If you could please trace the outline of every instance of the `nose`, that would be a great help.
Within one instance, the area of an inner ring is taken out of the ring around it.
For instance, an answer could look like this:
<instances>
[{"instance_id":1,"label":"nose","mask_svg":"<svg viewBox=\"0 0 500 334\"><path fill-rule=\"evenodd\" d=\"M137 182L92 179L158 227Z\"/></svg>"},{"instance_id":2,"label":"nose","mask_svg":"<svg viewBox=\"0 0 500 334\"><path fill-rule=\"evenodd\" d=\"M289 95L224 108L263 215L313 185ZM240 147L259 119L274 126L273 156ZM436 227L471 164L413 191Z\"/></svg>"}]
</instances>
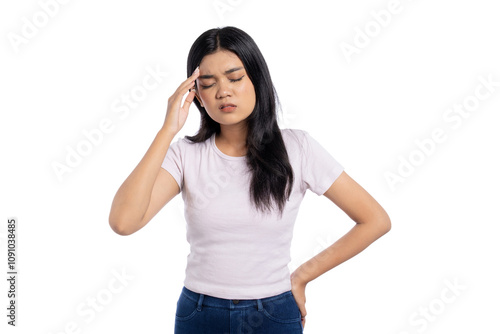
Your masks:
<instances>
[{"instance_id":1,"label":"nose","mask_svg":"<svg viewBox=\"0 0 500 334\"><path fill-rule=\"evenodd\" d=\"M230 90L227 82L225 81L227 80L224 80L219 83L216 97L220 99L221 99L231 95Z\"/></svg>"}]
</instances>

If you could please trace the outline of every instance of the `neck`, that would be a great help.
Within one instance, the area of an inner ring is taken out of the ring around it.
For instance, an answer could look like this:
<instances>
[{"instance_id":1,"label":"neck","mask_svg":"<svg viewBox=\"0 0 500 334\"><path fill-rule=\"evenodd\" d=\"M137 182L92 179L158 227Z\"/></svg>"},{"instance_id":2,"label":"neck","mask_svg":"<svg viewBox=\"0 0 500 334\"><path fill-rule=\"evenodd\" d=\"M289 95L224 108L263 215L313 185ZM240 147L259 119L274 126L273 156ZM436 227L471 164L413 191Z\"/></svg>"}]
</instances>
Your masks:
<instances>
[{"instance_id":1,"label":"neck","mask_svg":"<svg viewBox=\"0 0 500 334\"><path fill-rule=\"evenodd\" d=\"M221 131L216 137L217 142L222 146L228 148L232 151L241 152L246 152L246 141L248 130L246 125L240 125L240 124L229 126L220 124Z\"/></svg>"}]
</instances>

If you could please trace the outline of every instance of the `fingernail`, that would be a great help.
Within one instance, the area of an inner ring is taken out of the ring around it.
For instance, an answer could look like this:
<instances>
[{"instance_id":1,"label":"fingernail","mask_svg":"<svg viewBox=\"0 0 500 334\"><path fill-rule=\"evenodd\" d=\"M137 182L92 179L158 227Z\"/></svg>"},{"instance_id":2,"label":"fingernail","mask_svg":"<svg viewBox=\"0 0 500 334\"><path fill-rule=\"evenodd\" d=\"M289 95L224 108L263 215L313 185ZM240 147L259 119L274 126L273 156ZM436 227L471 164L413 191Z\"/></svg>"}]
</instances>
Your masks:
<instances>
[{"instance_id":1,"label":"fingernail","mask_svg":"<svg viewBox=\"0 0 500 334\"><path fill-rule=\"evenodd\" d=\"M199 72L199 66L198 66L193 73L193 74Z\"/></svg>"}]
</instances>

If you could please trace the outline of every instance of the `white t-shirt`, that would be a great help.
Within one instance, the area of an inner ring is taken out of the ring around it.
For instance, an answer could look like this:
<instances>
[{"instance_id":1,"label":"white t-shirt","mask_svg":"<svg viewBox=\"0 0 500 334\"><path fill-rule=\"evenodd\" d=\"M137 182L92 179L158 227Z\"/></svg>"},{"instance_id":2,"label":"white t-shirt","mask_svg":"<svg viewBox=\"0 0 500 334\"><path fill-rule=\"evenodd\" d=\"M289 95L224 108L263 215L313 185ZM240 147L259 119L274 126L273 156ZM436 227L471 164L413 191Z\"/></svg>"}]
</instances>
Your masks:
<instances>
[{"instance_id":1,"label":"white t-shirt","mask_svg":"<svg viewBox=\"0 0 500 334\"><path fill-rule=\"evenodd\" d=\"M251 175L245 161L246 156L234 157L222 153L215 144L215 133L203 143L192 143L185 137L171 143L161 167L165 169L172 175L179 185L184 203L184 213L187 224L187 240L190 245L190 252L187 259L184 286L192 291L220 298L231 299L258 299L276 295L291 289L289 264L291 260L290 251L294 225L301 202L308 188L319 196L324 194L345 168L333 158L334 157L304 130L294 129L280 129L294 173L294 182L290 198L286 205L281 220L277 212L266 215L256 210L250 201L249 186Z\"/></svg>"}]
</instances>

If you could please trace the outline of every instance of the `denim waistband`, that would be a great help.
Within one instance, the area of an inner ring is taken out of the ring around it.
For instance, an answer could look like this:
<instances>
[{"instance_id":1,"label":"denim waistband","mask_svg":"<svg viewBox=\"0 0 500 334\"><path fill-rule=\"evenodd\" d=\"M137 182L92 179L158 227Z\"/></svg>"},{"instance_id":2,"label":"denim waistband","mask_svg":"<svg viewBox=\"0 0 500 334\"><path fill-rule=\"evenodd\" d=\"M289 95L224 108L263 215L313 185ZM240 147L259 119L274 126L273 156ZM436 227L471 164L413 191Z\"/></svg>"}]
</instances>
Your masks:
<instances>
[{"instance_id":1,"label":"denim waistband","mask_svg":"<svg viewBox=\"0 0 500 334\"><path fill-rule=\"evenodd\" d=\"M257 307L260 311L262 307L262 303L264 303L282 298L287 296L292 295L291 289L289 290L277 295L269 297L257 299L227 299L215 297L203 294L197 293L183 286L182 290L182 294L193 301L198 303L198 308L201 308L201 306L208 306L229 309L245 308L252 307Z\"/></svg>"}]
</instances>

